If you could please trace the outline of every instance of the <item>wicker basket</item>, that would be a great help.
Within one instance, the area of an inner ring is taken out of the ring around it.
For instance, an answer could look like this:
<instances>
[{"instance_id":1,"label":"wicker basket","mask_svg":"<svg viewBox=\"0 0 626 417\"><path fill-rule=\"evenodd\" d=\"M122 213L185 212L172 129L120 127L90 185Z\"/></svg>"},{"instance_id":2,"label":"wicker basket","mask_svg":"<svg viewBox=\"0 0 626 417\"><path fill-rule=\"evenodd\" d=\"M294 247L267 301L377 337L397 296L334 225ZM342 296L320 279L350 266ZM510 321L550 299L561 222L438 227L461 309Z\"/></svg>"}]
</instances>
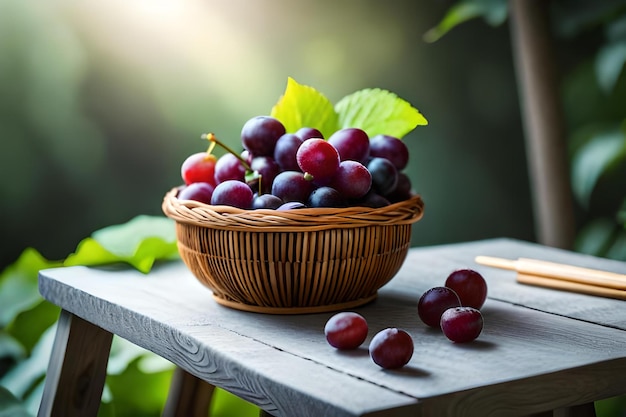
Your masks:
<instances>
[{"instance_id":1,"label":"wicker basket","mask_svg":"<svg viewBox=\"0 0 626 417\"><path fill-rule=\"evenodd\" d=\"M377 296L377 291L395 275L404 261L410 245L411 226L423 216L423 202L419 196L378 209L360 207L303 209L280 211L266 209L244 210L227 206L212 206L197 202L178 200L176 187L165 195L162 207L164 214L175 220L179 251L183 261L199 281L212 290L214 299L219 303L239 310L277 314L290 314L324 312L352 308L371 301Z\"/></svg>"}]
</instances>

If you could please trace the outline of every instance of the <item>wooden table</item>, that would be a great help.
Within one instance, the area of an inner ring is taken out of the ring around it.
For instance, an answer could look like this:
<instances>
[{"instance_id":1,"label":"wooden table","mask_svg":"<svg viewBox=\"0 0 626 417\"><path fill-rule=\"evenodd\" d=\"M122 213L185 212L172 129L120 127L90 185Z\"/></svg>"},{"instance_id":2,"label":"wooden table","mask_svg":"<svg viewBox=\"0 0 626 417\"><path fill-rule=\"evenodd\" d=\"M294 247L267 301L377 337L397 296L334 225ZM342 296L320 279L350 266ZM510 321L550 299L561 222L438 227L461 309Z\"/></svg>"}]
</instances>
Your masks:
<instances>
[{"instance_id":1,"label":"wooden table","mask_svg":"<svg viewBox=\"0 0 626 417\"><path fill-rule=\"evenodd\" d=\"M415 353L408 366L396 371L385 371L370 361L366 343L358 351L342 352L333 349L324 341L323 326L332 313L290 316L248 313L219 306L179 261L159 265L148 276L124 267L95 268L73 267L44 270L40 274L40 292L46 299L62 308L39 416L95 416L100 400L112 335L116 334L171 361L183 370L171 392L165 415L200 415L208 400L200 394L204 381L223 388L253 403L274 416L310 417L397 416L594 416L593 401L626 393L626 305L623 301L527 286L515 282L515 272L476 265L474 256L530 257L626 273L626 264L510 239L496 239L473 242L412 249L400 273L380 291L376 301L357 309L370 324L370 339L376 331L386 327L402 327L414 337ZM478 340L468 344L452 344L440 332L426 327L418 318L416 307L419 296L430 287L441 285L452 270L466 267L480 271L489 283L489 297L482 310L486 324Z\"/></svg>"}]
</instances>

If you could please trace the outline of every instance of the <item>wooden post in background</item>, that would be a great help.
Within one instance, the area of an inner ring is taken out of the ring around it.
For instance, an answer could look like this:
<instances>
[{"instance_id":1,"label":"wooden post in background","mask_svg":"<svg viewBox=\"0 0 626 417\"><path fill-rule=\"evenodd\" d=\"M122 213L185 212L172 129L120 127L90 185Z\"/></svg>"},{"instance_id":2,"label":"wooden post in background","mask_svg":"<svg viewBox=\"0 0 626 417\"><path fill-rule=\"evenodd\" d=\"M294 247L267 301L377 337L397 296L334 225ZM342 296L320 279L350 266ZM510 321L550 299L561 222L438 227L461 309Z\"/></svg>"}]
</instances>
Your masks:
<instances>
[{"instance_id":1,"label":"wooden post in background","mask_svg":"<svg viewBox=\"0 0 626 417\"><path fill-rule=\"evenodd\" d=\"M526 141L526 146L536 233L539 243L555 247L572 249L575 232L574 209L570 181L565 128L555 56L553 52L552 37L549 18L550 1L545 0L510 0L509 4L512 42Z\"/></svg>"}]
</instances>

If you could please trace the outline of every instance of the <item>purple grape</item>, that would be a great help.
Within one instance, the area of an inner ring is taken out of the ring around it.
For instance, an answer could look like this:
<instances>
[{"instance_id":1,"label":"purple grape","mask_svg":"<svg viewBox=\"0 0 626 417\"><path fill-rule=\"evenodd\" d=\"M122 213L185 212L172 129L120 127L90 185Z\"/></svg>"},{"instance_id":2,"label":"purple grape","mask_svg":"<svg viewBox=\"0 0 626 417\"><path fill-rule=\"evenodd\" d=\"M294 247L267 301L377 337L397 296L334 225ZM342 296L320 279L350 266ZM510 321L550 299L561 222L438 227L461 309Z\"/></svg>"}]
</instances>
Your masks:
<instances>
[{"instance_id":1,"label":"purple grape","mask_svg":"<svg viewBox=\"0 0 626 417\"><path fill-rule=\"evenodd\" d=\"M349 350L358 348L366 339L368 332L368 324L364 317L357 313L353 312L340 312L331 317L327 322L325 326L324 331L327 341L332 346L341 350Z\"/></svg>"},{"instance_id":2,"label":"purple grape","mask_svg":"<svg viewBox=\"0 0 626 417\"><path fill-rule=\"evenodd\" d=\"M280 167L282 171L300 171L296 158L296 153L303 141L300 137L294 134L286 133L279 138L274 149L274 158Z\"/></svg>"},{"instance_id":3,"label":"purple grape","mask_svg":"<svg viewBox=\"0 0 626 417\"><path fill-rule=\"evenodd\" d=\"M462 306L472 307L476 309L480 309L486 300L487 294L487 285L485 280L481 274L471 269L460 269L452 272L447 278L444 285L455 291L459 298Z\"/></svg>"},{"instance_id":4,"label":"purple grape","mask_svg":"<svg viewBox=\"0 0 626 417\"><path fill-rule=\"evenodd\" d=\"M313 138L304 141L298 149L296 156L297 162L300 168L309 179L314 179L321 182L332 179L338 169L340 161L339 155L336 149L329 143L323 139L317 139Z\"/></svg>"},{"instance_id":5,"label":"purple grape","mask_svg":"<svg viewBox=\"0 0 626 417\"><path fill-rule=\"evenodd\" d=\"M291 201L293 202L288 202L283 204L277 208L277 211L283 211L295 209L308 208L305 204L298 201Z\"/></svg>"},{"instance_id":6,"label":"purple grape","mask_svg":"<svg viewBox=\"0 0 626 417\"><path fill-rule=\"evenodd\" d=\"M419 299L417 308L420 319L428 326L438 328L440 327L440 322L443 312L450 308L461 306L460 300L457 294L452 289L445 287L435 287L426 291Z\"/></svg>"},{"instance_id":7,"label":"purple grape","mask_svg":"<svg viewBox=\"0 0 626 417\"><path fill-rule=\"evenodd\" d=\"M238 157L230 153L226 153L217 160L215 167L215 179L218 184L225 181L230 180L244 181L246 170Z\"/></svg>"},{"instance_id":8,"label":"purple grape","mask_svg":"<svg viewBox=\"0 0 626 417\"><path fill-rule=\"evenodd\" d=\"M323 135L318 129L309 127L303 127L298 130L295 134L303 140L303 141L309 139L313 138L317 138L324 139Z\"/></svg>"},{"instance_id":9,"label":"purple grape","mask_svg":"<svg viewBox=\"0 0 626 417\"><path fill-rule=\"evenodd\" d=\"M458 343L466 343L474 340L481 334L483 327L483 317L479 310L472 307L454 307L446 310L442 315L440 320L440 324L442 331L447 338L452 341Z\"/></svg>"},{"instance_id":10,"label":"purple grape","mask_svg":"<svg viewBox=\"0 0 626 417\"><path fill-rule=\"evenodd\" d=\"M408 199L413 195L412 186L410 179L404 172L398 172L398 180L396 186L387 196L390 201L395 202L404 201Z\"/></svg>"},{"instance_id":11,"label":"purple grape","mask_svg":"<svg viewBox=\"0 0 626 417\"><path fill-rule=\"evenodd\" d=\"M271 193L275 195L285 202L296 201L303 203L307 201L308 197L312 190L312 186L311 182L306 180L303 173L298 171L283 171L276 176L273 183Z\"/></svg>"},{"instance_id":12,"label":"purple grape","mask_svg":"<svg viewBox=\"0 0 626 417\"><path fill-rule=\"evenodd\" d=\"M405 330L394 328L387 328L377 333L372 339L369 346L370 357L376 364L385 369L396 369L405 366L410 360L414 352L414 344L410 335Z\"/></svg>"},{"instance_id":13,"label":"purple grape","mask_svg":"<svg viewBox=\"0 0 626 417\"><path fill-rule=\"evenodd\" d=\"M391 192L396 187L398 180L398 172L394 165L388 159L380 157L374 157L368 163L367 167L372 177L372 189L378 193L384 196Z\"/></svg>"},{"instance_id":14,"label":"purple grape","mask_svg":"<svg viewBox=\"0 0 626 417\"><path fill-rule=\"evenodd\" d=\"M253 158L250 165L251 170L258 173L261 177L260 179L261 187L260 194L271 193L272 186L274 179L281 171L280 167L273 158L266 156L259 156ZM258 189L258 179L254 179L253 184L250 184L253 189Z\"/></svg>"},{"instance_id":15,"label":"purple grape","mask_svg":"<svg viewBox=\"0 0 626 417\"><path fill-rule=\"evenodd\" d=\"M247 184L243 182L235 180L228 180L221 183L216 186L211 199L211 205L226 205L236 207L243 209L248 209L252 207L253 193Z\"/></svg>"},{"instance_id":16,"label":"purple grape","mask_svg":"<svg viewBox=\"0 0 626 417\"><path fill-rule=\"evenodd\" d=\"M366 195L370 190L372 182L372 177L369 171L364 165L359 162L351 160L346 160L341 162L337 171L331 183L331 186L348 199L357 199Z\"/></svg>"},{"instance_id":17,"label":"purple grape","mask_svg":"<svg viewBox=\"0 0 626 417\"><path fill-rule=\"evenodd\" d=\"M280 207L284 202L278 197L272 194L261 194L263 195L258 195L253 198L252 209L276 209Z\"/></svg>"},{"instance_id":18,"label":"purple grape","mask_svg":"<svg viewBox=\"0 0 626 417\"><path fill-rule=\"evenodd\" d=\"M250 152L253 157L260 156L273 156L275 145L277 141L285 132L285 126L278 120L269 116L257 116L247 121L244 125L241 132L241 140L244 148Z\"/></svg>"},{"instance_id":19,"label":"purple grape","mask_svg":"<svg viewBox=\"0 0 626 417\"><path fill-rule=\"evenodd\" d=\"M382 196L370 190L365 196L361 198L354 201L351 205L364 207L377 208L384 207L391 204L389 200Z\"/></svg>"},{"instance_id":20,"label":"purple grape","mask_svg":"<svg viewBox=\"0 0 626 417\"><path fill-rule=\"evenodd\" d=\"M385 158L391 161L399 172L404 169L408 163L409 157L409 152L405 143L401 139L386 135L375 135L370 141L370 155L373 157L380 157Z\"/></svg>"},{"instance_id":21,"label":"purple grape","mask_svg":"<svg viewBox=\"0 0 626 417\"><path fill-rule=\"evenodd\" d=\"M215 187L211 184L206 182L195 182L186 186L180 190L177 196L178 200L193 200L201 202L208 204L211 204L211 200L213 192Z\"/></svg>"},{"instance_id":22,"label":"purple grape","mask_svg":"<svg viewBox=\"0 0 626 417\"><path fill-rule=\"evenodd\" d=\"M357 128L345 128L337 131L328 138L328 142L336 148L340 156L341 161L352 160L364 163L366 162L370 154L370 141L366 132Z\"/></svg>"},{"instance_id":23,"label":"purple grape","mask_svg":"<svg viewBox=\"0 0 626 417\"><path fill-rule=\"evenodd\" d=\"M306 204L310 207L316 208L323 207L334 207L339 208L347 206L347 202L345 198L335 189L327 186L323 186L315 189L311 193Z\"/></svg>"}]
</instances>

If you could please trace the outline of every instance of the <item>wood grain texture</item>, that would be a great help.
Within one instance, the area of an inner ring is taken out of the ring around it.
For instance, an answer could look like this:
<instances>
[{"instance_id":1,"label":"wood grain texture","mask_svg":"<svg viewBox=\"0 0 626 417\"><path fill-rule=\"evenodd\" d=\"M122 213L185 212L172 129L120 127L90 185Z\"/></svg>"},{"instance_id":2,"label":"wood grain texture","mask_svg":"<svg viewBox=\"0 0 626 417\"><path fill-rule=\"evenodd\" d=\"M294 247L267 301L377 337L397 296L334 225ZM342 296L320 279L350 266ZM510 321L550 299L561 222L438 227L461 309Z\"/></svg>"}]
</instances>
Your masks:
<instances>
[{"instance_id":1,"label":"wood grain texture","mask_svg":"<svg viewBox=\"0 0 626 417\"><path fill-rule=\"evenodd\" d=\"M46 299L172 361L187 372L241 396L275 416L522 416L586 403L623 393L626 387L626 312L622 301L556 291L516 284L514 271L484 269L490 296L483 308L485 327L479 339L467 345L452 344L439 332L422 325L417 315L416 303L423 290L442 284L452 269L477 266L472 260L479 254L516 258L522 256L623 271L625 265L507 239L471 243L412 249L399 274L380 291L377 301L356 309L367 318L371 334L359 350L348 352L335 351L326 343L322 328L332 313L284 316L257 314L234 310L216 304L209 292L179 263L162 264L147 276L125 268L94 268L76 267L46 270L40 273L40 291ZM413 336L416 351L407 367L397 371L384 371L370 360L366 345L377 331L391 326L404 328Z\"/></svg>"},{"instance_id":2,"label":"wood grain texture","mask_svg":"<svg viewBox=\"0 0 626 417\"><path fill-rule=\"evenodd\" d=\"M106 369L113 335L106 331L62 309L57 326L57 330L45 383L41 405L37 417L74 417L95 416L100 405L101 397L106 375Z\"/></svg>"}]
</instances>

